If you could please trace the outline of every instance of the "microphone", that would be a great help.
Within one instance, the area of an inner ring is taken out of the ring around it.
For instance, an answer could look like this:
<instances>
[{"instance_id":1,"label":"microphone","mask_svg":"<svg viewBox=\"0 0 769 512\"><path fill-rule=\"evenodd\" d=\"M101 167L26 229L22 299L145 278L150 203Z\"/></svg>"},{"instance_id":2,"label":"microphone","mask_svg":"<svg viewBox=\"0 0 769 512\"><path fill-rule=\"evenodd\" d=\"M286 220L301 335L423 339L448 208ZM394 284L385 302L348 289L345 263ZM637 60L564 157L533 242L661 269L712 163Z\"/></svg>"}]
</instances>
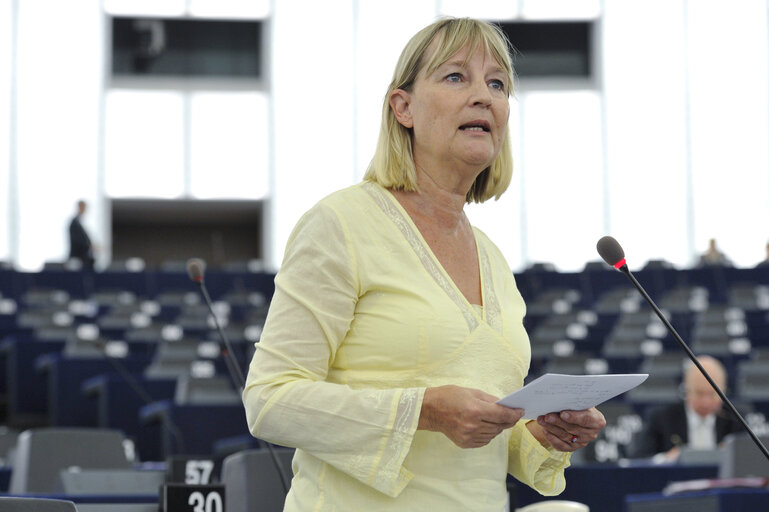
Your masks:
<instances>
[{"instance_id":1,"label":"microphone","mask_svg":"<svg viewBox=\"0 0 769 512\"><path fill-rule=\"evenodd\" d=\"M746 430L754 442L768 460L769 452L732 403L703 367L689 347L665 317L651 298L629 270L625 258L624 251L618 242L611 236L604 236L597 243L597 251L606 263L626 275L643 297L689 357L721 399Z\"/></svg>"},{"instance_id":2,"label":"microphone","mask_svg":"<svg viewBox=\"0 0 769 512\"><path fill-rule=\"evenodd\" d=\"M231 378L242 395L245 387L245 380L239 366L239 364L232 350L231 345L220 324L214 311L212 303L204 282L204 277L205 265L204 261L198 258L188 259L187 268L188 275L192 281L198 283L199 287L211 314L222 342L221 348ZM284 493L287 494L289 489L282 464L274 450L271 443L265 442L267 448L279 477Z\"/></svg>"},{"instance_id":3,"label":"microphone","mask_svg":"<svg viewBox=\"0 0 769 512\"><path fill-rule=\"evenodd\" d=\"M597 242L597 250L599 254L604 260L608 264L619 270L621 267L626 266L624 251L617 241L612 236L604 236Z\"/></svg>"},{"instance_id":4,"label":"microphone","mask_svg":"<svg viewBox=\"0 0 769 512\"><path fill-rule=\"evenodd\" d=\"M245 380L230 343L223 330L214 311L211 300L204 282L204 276L205 264L202 259L194 258L188 261L187 266L187 271L190 279L198 284L210 312L214 320L215 325L220 336L222 343L220 346L222 352L229 372L235 386L242 394L245 384Z\"/></svg>"},{"instance_id":5,"label":"microphone","mask_svg":"<svg viewBox=\"0 0 769 512\"><path fill-rule=\"evenodd\" d=\"M202 260L197 258L193 258L188 261L187 266L187 271L190 279L202 285L203 281L205 264Z\"/></svg>"}]
</instances>

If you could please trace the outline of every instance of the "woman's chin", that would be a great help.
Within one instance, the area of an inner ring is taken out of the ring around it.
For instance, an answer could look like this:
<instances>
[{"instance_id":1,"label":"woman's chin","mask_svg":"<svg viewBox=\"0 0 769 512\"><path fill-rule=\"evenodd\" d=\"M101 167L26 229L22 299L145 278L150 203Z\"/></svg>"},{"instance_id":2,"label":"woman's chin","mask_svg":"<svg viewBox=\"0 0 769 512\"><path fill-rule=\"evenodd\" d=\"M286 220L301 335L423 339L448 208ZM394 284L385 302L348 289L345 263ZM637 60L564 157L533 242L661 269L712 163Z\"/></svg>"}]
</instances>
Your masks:
<instances>
[{"instance_id":1,"label":"woman's chin","mask_svg":"<svg viewBox=\"0 0 769 512\"><path fill-rule=\"evenodd\" d=\"M489 155L487 152L482 154L468 155L465 161L468 165L479 168L481 170L482 170L490 166L493 162L496 155Z\"/></svg>"}]
</instances>

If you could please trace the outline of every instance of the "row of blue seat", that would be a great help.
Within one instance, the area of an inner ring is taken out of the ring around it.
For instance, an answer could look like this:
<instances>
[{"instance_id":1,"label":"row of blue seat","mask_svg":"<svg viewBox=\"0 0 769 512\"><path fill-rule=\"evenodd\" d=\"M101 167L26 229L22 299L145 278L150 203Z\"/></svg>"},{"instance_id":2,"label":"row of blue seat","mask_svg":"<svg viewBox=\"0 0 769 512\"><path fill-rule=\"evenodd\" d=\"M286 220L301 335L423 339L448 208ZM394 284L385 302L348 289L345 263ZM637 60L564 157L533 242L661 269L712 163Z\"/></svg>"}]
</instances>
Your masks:
<instances>
[{"instance_id":1,"label":"row of blue seat","mask_svg":"<svg viewBox=\"0 0 769 512\"><path fill-rule=\"evenodd\" d=\"M99 290L118 290L131 292L140 297L153 297L168 290L185 290L196 291L197 285L191 281L186 271L175 271L146 270L141 272L122 271L118 272L76 272L64 270L45 270L37 272L24 272L11 269L0 269L0 292L3 296L18 299L29 289L42 288L64 290L74 298L84 298ZM230 292L238 290L263 292L267 297L271 297L274 289L274 273L262 272L211 270L206 273L205 284L212 298L217 299Z\"/></svg>"},{"instance_id":2,"label":"row of blue seat","mask_svg":"<svg viewBox=\"0 0 769 512\"><path fill-rule=\"evenodd\" d=\"M200 405L175 403L174 399L178 378L149 378L143 375L142 369L146 361L139 358L120 359L121 372L116 372L113 366L116 362L105 359L74 358L51 353L38 359L38 363L47 366L47 371L35 376L47 389L31 389L29 394L22 389L12 390L9 403L9 421L41 426L118 428L134 441L140 460L165 460L168 456L179 453L212 454L216 440L233 436L248 435L242 403L229 403ZM37 394L39 401L29 400Z\"/></svg>"},{"instance_id":3,"label":"row of blue seat","mask_svg":"<svg viewBox=\"0 0 769 512\"><path fill-rule=\"evenodd\" d=\"M152 297L166 290L192 289L190 280L185 271L172 272L159 270L81 273L62 270L52 270L36 272L24 272L8 269L0 269L0 292L6 297L18 297L31 288L52 288L66 290L74 297L82 298L97 290L123 290L130 291L142 297ZM722 303L727 300L730 287L737 283L769 283L769 266L748 269L716 266L696 269L648 268L634 272L635 276L653 298L681 286L701 286L708 290L711 302ZM589 307L610 289L632 288L625 276L602 263L597 266L589 266L583 272L561 272L553 270L542 270L537 266L515 274L518 286L527 301L532 301L545 290L561 288L577 290L580 294L580 306ZM209 270L206 276L206 284L212 297L216 299L234 290L263 291L267 297L271 297L274 287L274 273L264 272Z\"/></svg>"},{"instance_id":4,"label":"row of blue seat","mask_svg":"<svg viewBox=\"0 0 769 512\"><path fill-rule=\"evenodd\" d=\"M19 421L41 421L47 424L58 425L119 427L136 439L140 456L150 461L180 450L211 451L216 440L246 433L242 406L226 405L211 422L210 405L198 410L173 403L171 392L172 380L146 379L142 372L152 360L151 344L132 347L128 356L118 361L125 373L130 374L154 402L148 403L115 368L115 361L102 357L71 357L62 352L64 341L39 340L9 324L0 348L0 358L5 358L5 364L0 364L0 387L4 383L9 417ZM0 291L3 297L14 297L21 305L24 292L34 287L67 290L72 297L86 298L99 290L125 290L142 297L153 297L170 290L196 289L184 273L147 272L143 273L95 273L87 274L59 271L30 274L0 270ZM621 287L629 286L619 273L601 269L572 274L532 271L516 275L520 290L529 304L536 305L538 299L553 290L577 291L568 297L570 311L593 310L599 297ZM703 269L688 271L664 269L637 272L639 280L649 281L652 293L663 293L683 284L708 287L709 299L716 303L728 301L731 284L745 282L769 282L769 273L736 269ZM272 275L222 272L209 274L207 281L213 299L224 297L233 290L261 290L268 298L272 293ZM593 340L606 339L620 313L601 314L588 330L583 349ZM627 373L639 370L636 358L607 358L609 371ZM539 315L533 306L526 320L533 334L539 322L544 322L546 316L563 314L556 311ZM549 356L533 360L532 376L558 358ZM244 345L239 356L244 369L249 356ZM191 426L193 431L174 434L180 425ZM217 360L217 373L226 374L223 361ZM584 351L590 355L601 356L595 341L595 348Z\"/></svg>"},{"instance_id":5,"label":"row of blue seat","mask_svg":"<svg viewBox=\"0 0 769 512\"><path fill-rule=\"evenodd\" d=\"M691 269L680 269L656 266L642 269L633 272L635 278L656 302L666 292L681 287L702 287L708 291L710 301L714 303L728 303L730 291L734 286L741 283L756 284L769 284L769 265L753 268L741 268L717 266ZM517 284L526 302L532 302L545 291L556 289L570 289L579 292L577 307L591 309L602 296L611 290L626 290L632 294L635 289L626 276L601 262L589 266L582 272L561 272L554 270L542 270L536 266L525 271L515 274Z\"/></svg>"}]
</instances>

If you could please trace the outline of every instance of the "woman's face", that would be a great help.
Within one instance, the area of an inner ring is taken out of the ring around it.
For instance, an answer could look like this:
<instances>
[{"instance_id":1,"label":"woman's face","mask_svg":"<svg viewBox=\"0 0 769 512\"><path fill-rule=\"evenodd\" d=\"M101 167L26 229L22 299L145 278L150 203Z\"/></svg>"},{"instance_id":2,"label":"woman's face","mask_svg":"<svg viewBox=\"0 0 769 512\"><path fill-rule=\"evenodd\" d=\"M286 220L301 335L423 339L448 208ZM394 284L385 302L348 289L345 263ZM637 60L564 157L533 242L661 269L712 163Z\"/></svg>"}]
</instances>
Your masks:
<instances>
[{"instance_id":1,"label":"woman's face","mask_svg":"<svg viewBox=\"0 0 769 512\"><path fill-rule=\"evenodd\" d=\"M412 129L414 158L418 168L437 172L471 168L476 175L492 163L500 151L505 135L509 112L508 92L510 88L506 73L494 58L480 49L468 58L468 49L464 48L428 75L422 69L411 91L395 91L391 97L391 103L401 124ZM401 116L392 100L399 94L403 99ZM435 51L433 42L427 53Z\"/></svg>"}]
</instances>

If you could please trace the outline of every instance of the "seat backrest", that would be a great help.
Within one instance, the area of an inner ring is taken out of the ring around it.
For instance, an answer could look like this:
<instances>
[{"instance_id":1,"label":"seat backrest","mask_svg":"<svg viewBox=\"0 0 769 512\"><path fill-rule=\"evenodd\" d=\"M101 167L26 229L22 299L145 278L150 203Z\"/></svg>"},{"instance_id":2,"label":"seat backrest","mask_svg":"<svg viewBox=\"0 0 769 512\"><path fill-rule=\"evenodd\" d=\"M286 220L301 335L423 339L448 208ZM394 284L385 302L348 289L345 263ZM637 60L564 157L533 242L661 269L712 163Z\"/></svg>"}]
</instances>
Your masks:
<instances>
[{"instance_id":1,"label":"seat backrest","mask_svg":"<svg viewBox=\"0 0 769 512\"><path fill-rule=\"evenodd\" d=\"M245 512L256 510L263 512L281 512L284 506L285 494L276 468L268 449L258 449L238 452L225 458L222 464L221 481L225 485L227 512ZM294 450L287 448L273 448L286 474L286 481L291 482L291 462L293 458Z\"/></svg>"},{"instance_id":2,"label":"seat backrest","mask_svg":"<svg viewBox=\"0 0 769 512\"><path fill-rule=\"evenodd\" d=\"M164 341L159 344L155 352L153 359L154 361L173 362L190 362L195 361L198 357L198 343L195 341Z\"/></svg>"},{"instance_id":3,"label":"seat backrest","mask_svg":"<svg viewBox=\"0 0 769 512\"><path fill-rule=\"evenodd\" d=\"M181 361L167 362L153 361L144 369L143 374L146 378L157 379L177 378L181 376L189 374L191 371L191 362Z\"/></svg>"},{"instance_id":4,"label":"seat backrest","mask_svg":"<svg viewBox=\"0 0 769 512\"><path fill-rule=\"evenodd\" d=\"M651 374L643 383L627 392L626 398L629 402L634 404L671 403L680 400L680 383L678 379L662 375L662 376Z\"/></svg>"},{"instance_id":5,"label":"seat backrest","mask_svg":"<svg viewBox=\"0 0 769 512\"><path fill-rule=\"evenodd\" d=\"M719 478L765 477L769 477L769 464L761 451L746 431L727 435L723 440L722 455L719 466ZM769 445L769 436L763 435L758 438L764 446Z\"/></svg>"},{"instance_id":6,"label":"seat backrest","mask_svg":"<svg viewBox=\"0 0 769 512\"><path fill-rule=\"evenodd\" d=\"M124 435L117 430L81 428L43 428L27 430L19 434L13 460L13 467L9 487L9 494L44 493L54 492L60 484L60 471L74 466L89 469L129 469L131 464L126 455L123 445Z\"/></svg>"},{"instance_id":7,"label":"seat backrest","mask_svg":"<svg viewBox=\"0 0 769 512\"><path fill-rule=\"evenodd\" d=\"M239 395L232 386L229 378L221 376L207 377L197 377L187 374L178 377L176 386L174 399L176 404L195 404L199 405L210 404L231 404L240 403L241 399Z\"/></svg>"},{"instance_id":8,"label":"seat backrest","mask_svg":"<svg viewBox=\"0 0 769 512\"><path fill-rule=\"evenodd\" d=\"M198 359L198 343L187 341L164 341L159 344L151 362L144 370L145 377L158 378L178 377L190 373L192 363Z\"/></svg>"},{"instance_id":9,"label":"seat backrest","mask_svg":"<svg viewBox=\"0 0 769 512\"><path fill-rule=\"evenodd\" d=\"M11 461L7 460L11 455L16 445L19 433L18 431L12 428L4 426L0 426L0 460L2 464L10 464Z\"/></svg>"},{"instance_id":10,"label":"seat backrest","mask_svg":"<svg viewBox=\"0 0 769 512\"><path fill-rule=\"evenodd\" d=\"M78 512L75 504L71 501L54 499L34 498L12 497L0 497L0 509L4 512Z\"/></svg>"},{"instance_id":11,"label":"seat backrest","mask_svg":"<svg viewBox=\"0 0 769 512\"><path fill-rule=\"evenodd\" d=\"M720 449L700 449L683 446L681 449L677 462L682 465L719 465L723 457L722 453Z\"/></svg>"},{"instance_id":12,"label":"seat backrest","mask_svg":"<svg viewBox=\"0 0 769 512\"><path fill-rule=\"evenodd\" d=\"M587 373L586 366L589 357L584 355L573 355L569 356L551 358L546 364L544 370L545 373L554 373L577 374L582 375Z\"/></svg>"},{"instance_id":13,"label":"seat backrest","mask_svg":"<svg viewBox=\"0 0 769 512\"><path fill-rule=\"evenodd\" d=\"M754 360L748 360L740 362L738 366L738 373L740 377L763 376L769 374L769 360L765 359L758 359Z\"/></svg>"},{"instance_id":14,"label":"seat backrest","mask_svg":"<svg viewBox=\"0 0 769 512\"><path fill-rule=\"evenodd\" d=\"M164 484L166 474L163 470L131 469L84 469L80 468L74 471L60 471L60 490L66 495L75 495L79 496L92 495L119 495L123 496L132 495L152 495L157 493L159 488Z\"/></svg>"},{"instance_id":15,"label":"seat backrest","mask_svg":"<svg viewBox=\"0 0 769 512\"><path fill-rule=\"evenodd\" d=\"M641 364L640 373L648 373L652 376L670 376L680 378L683 376L684 368L684 363L685 357L677 352L665 352L659 355L645 358Z\"/></svg>"}]
</instances>

